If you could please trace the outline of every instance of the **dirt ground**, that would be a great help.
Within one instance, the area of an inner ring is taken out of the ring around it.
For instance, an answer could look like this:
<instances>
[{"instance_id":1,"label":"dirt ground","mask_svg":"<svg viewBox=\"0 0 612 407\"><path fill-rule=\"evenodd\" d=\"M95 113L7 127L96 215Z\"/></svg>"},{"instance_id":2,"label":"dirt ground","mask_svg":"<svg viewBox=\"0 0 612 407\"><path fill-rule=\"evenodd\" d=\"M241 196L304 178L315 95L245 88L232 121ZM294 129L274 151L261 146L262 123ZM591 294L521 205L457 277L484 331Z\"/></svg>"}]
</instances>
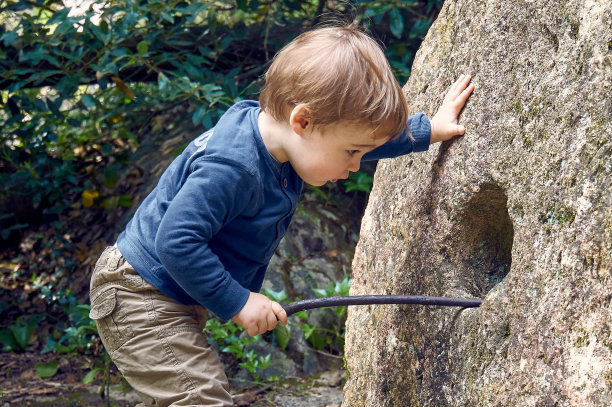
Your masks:
<instances>
[{"instance_id":1,"label":"dirt ground","mask_svg":"<svg viewBox=\"0 0 612 407\"><path fill-rule=\"evenodd\" d=\"M103 398L99 393L102 374L97 375L92 384L83 384L82 380L88 372L92 361L86 356L76 356L59 357L57 373L52 378L44 379L39 378L35 368L37 362L45 363L57 358L56 354L43 354L31 352L20 353L4 352L0 354L0 407L35 406L60 407L95 407L99 406L132 407L139 403L138 395L127 386L123 385L113 366L111 370L111 389L108 397ZM339 407L342 401L342 386L344 382L344 370L332 370L310 378L293 378L270 384L266 384L232 391L236 407Z\"/></svg>"}]
</instances>

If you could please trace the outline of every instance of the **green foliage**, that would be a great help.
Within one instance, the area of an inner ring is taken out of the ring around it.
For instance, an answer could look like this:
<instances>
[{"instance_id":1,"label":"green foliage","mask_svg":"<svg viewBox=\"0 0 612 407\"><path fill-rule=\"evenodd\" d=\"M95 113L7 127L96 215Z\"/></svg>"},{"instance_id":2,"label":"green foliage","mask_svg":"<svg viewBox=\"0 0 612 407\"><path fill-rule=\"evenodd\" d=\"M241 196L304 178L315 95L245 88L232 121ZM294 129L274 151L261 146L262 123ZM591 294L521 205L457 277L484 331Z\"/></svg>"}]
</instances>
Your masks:
<instances>
[{"instance_id":1,"label":"green foliage","mask_svg":"<svg viewBox=\"0 0 612 407\"><path fill-rule=\"evenodd\" d=\"M297 326L303 333L306 340L317 350L323 350L327 348L330 352L341 353L344 345L344 324L346 316L346 306L333 307L334 318L334 322L331 327L323 327L310 325L308 322L308 314L304 311L297 312L296 315L299 321ZM314 293L319 297L348 296L349 294L351 279L346 275L343 280L339 282L332 282L325 288L313 288ZM289 344L291 331L293 323L291 322L286 326L278 324L274 331L274 336L279 347L284 350ZM263 291L270 299L281 303L287 300L287 296L284 290L278 291L274 291L266 288Z\"/></svg>"},{"instance_id":2,"label":"green foliage","mask_svg":"<svg viewBox=\"0 0 612 407\"><path fill-rule=\"evenodd\" d=\"M443 0L399 1L374 1L363 0L353 2L357 8L355 17L355 21L359 22L369 28L386 46L386 54L399 82L404 83L410 75L410 66L414 55L439 9L443 5Z\"/></svg>"},{"instance_id":3,"label":"green foliage","mask_svg":"<svg viewBox=\"0 0 612 407\"><path fill-rule=\"evenodd\" d=\"M308 324L304 322L301 324L300 328L304 334L305 339L308 340L313 347L318 350L321 350L325 348L325 341L324 337L320 331L320 328L315 327Z\"/></svg>"},{"instance_id":4,"label":"green foliage","mask_svg":"<svg viewBox=\"0 0 612 407\"><path fill-rule=\"evenodd\" d=\"M86 304L71 304L66 307L66 313L69 319L70 323L64 330L64 334L57 340L52 337L47 338L45 349L43 349L43 353L50 351L61 353L90 353L93 342L97 335L97 328L93 320L89 318L90 305Z\"/></svg>"},{"instance_id":5,"label":"green foliage","mask_svg":"<svg viewBox=\"0 0 612 407\"><path fill-rule=\"evenodd\" d=\"M326 289L313 289L316 295L321 298L323 297L344 296L348 296L349 294L351 281L347 275L341 282L331 282ZM340 306L335 308L335 312L339 317L344 315L346 312L346 306Z\"/></svg>"},{"instance_id":6,"label":"green foliage","mask_svg":"<svg viewBox=\"0 0 612 407\"><path fill-rule=\"evenodd\" d=\"M3 346L2 351L9 351L22 352L26 350L42 316L37 315L29 317L26 321L19 317L16 322L12 324L6 329L0 330L0 342Z\"/></svg>"},{"instance_id":7,"label":"green foliage","mask_svg":"<svg viewBox=\"0 0 612 407\"><path fill-rule=\"evenodd\" d=\"M267 368L270 363L270 355L263 356L254 351L253 349L247 350L247 347L260 339L260 335L250 337L243 328L231 321L223 323L215 318L211 318L207 321L206 328L206 332L218 345L221 352L228 353L234 356L239 362L239 366L250 372L257 381L260 377L258 372Z\"/></svg>"},{"instance_id":8,"label":"green foliage","mask_svg":"<svg viewBox=\"0 0 612 407\"><path fill-rule=\"evenodd\" d=\"M37 374L40 378L48 378L53 377L57 373L58 367L58 360L52 360L48 362L36 362L35 367Z\"/></svg>"},{"instance_id":9,"label":"green foliage","mask_svg":"<svg viewBox=\"0 0 612 407\"><path fill-rule=\"evenodd\" d=\"M279 291L275 291L271 289L267 288L263 288L263 294L267 296L270 300L280 303L285 300L287 299L287 295L285 291L283 290Z\"/></svg>"},{"instance_id":10,"label":"green foliage","mask_svg":"<svg viewBox=\"0 0 612 407\"><path fill-rule=\"evenodd\" d=\"M279 323L275 328L273 332L276 341L278 345L282 350L286 349L290 341L291 327L290 325L285 326ZM283 290L279 291L275 291L268 288L264 288L263 293L265 295L270 299L279 303L281 303L287 299L287 293Z\"/></svg>"},{"instance_id":11,"label":"green foliage","mask_svg":"<svg viewBox=\"0 0 612 407\"><path fill-rule=\"evenodd\" d=\"M95 358L89 372L81 379L84 384L91 384L96 377L101 373L102 378L100 382L99 395L108 397L111 383L110 372L112 361L104 349L94 349L94 344L98 337L97 327L94 321L89 318L89 312L92 307L88 304L79 304L74 296L69 292L60 293L60 298L55 300L61 303L65 314L68 319L66 326L61 334L56 332L48 337L42 353L51 352L74 355L91 354L99 357ZM38 364L35 368L39 377L46 378L54 376L57 371L57 359L45 364Z\"/></svg>"},{"instance_id":12,"label":"green foliage","mask_svg":"<svg viewBox=\"0 0 612 407\"><path fill-rule=\"evenodd\" d=\"M247 370L257 378L255 379L259 379L258 372L256 371L266 369L270 364L271 353L265 356L258 355L252 348L245 355L246 360L240 363L239 366Z\"/></svg>"},{"instance_id":13,"label":"green foliage","mask_svg":"<svg viewBox=\"0 0 612 407\"><path fill-rule=\"evenodd\" d=\"M366 173L362 171L356 171L358 172L351 173L348 178L344 183L346 193L347 192L356 191L360 191L368 193L370 192L372 187L373 177Z\"/></svg>"},{"instance_id":14,"label":"green foliage","mask_svg":"<svg viewBox=\"0 0 612 407\"><path fill-rule=\"evenodd\" d=\"M279 323L274 330L274 334L276 341L281 349L284 350L286 349L290 341L291 327L289 324L285 326Z\"/></svg>"},{"instance_id":15,"label":"green foliage","mask_svg":"<svg viewBox=\"0 0 612 407\"><path fill-rule=\"evenodd\" d=\"M306 322L307 318L306 312L296 313L302 321L300 328L304 333L305 337L315 349L322 350L327 347L330 351L339 353L343 350L344 344L344 324L346 316L346 306L334 307L335 321L331 328L327 328L311 326ZM341 282L331 282L326 289L312 289L318 297L322 297L345 296L349 295L350 285L351 281L347 275Z\"/></svg>"},{"instance_id":16,"label":"green foliage","mask_svg":"<svg viewBox=\"0 0 612 407\"><path fill-rule=\"evenodd\" d=\"M85 384L91 384L96 377L101 373L102 375L98 392L102 399L109 401L111 385L110 370L112 363L109 355L105 352L103 352L100 358L94 360L94 365L86 375L80 380ZM125 392L130 387L122 376L121 385L112 387L115 389L117 387Z\"/></svg>"},{"instance_id":17,"label":"green foliage","mask_svg":"<svg viewBox=\"0 0 612 407\"><path fill-rule=\"evenodd\" d=\"M336 19L352 20L368 27L386 46L386 52L400 82L407 80L412 57L442 1L438 0L416 1L286 1L278 2L255 0L228 1L172 0L168 2L120 0L90 7L81 15L75 15L58 0L39 0L28 2L3 0L0 14L0 88L5 90L0 93L0 190L8 196L31 197L32 208L55 207L56 212L78 200L85 189L99 192L98 174L83 170L93 163L102 172L112 156L121 162L124 150L137 148L139 139L153 116L177 105L186 106L186 116L195 124L211 127L227 107L237 100L256 97L262 83L261 76L275 52L291 38L321 21L321 13L333 14ZM132 204L129 197L107 193L106 209ZM25 223L16 221L15 228Z\"/></svg>"},{"instance_id":18,"label":"green foliage","mask_svg":"<svg viewBox=\"0 0 612 407\"><path fill-rule=\"evenodd\" d=\"M13 223L10 227L4 228L1 230L0 235L1 240L5 240L8 239L12 231L23 229L28 227L30 225L28 224ZM0 221L7 220L11 220L15 217L14 213L7 213L9 214L4 214L0 215Z\"/></svg>"}]
</instances>

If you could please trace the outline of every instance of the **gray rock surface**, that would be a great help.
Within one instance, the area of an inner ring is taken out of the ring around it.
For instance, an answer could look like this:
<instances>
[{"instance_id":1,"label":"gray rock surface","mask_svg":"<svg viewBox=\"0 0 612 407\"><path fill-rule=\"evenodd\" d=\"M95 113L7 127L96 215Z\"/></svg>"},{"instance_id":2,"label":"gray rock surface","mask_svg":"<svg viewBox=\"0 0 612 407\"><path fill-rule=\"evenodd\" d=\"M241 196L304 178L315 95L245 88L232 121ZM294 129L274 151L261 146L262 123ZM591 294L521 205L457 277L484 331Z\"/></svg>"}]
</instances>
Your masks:
<instances>
[{"instance_id":1,"label":"gray rock surface","mask_svg":"<svg viewBox=\"0 0 612 407\"><path fill-rule=\"evenodd\" d=\"M484 298L482 307L474 309L404 306L350 307L347 325L346 352L348 379L344 392L344 406L612 406L612 196L612 4L609 0L447 1L416 56L411 77L405 88L411 111L434 114L448 86L462 73L472 74L476 88L460 119L467 129L465 137L433 146L428 152L380 162L355 255L351 294L416 294Z\"/></svg>"}]
</instances>

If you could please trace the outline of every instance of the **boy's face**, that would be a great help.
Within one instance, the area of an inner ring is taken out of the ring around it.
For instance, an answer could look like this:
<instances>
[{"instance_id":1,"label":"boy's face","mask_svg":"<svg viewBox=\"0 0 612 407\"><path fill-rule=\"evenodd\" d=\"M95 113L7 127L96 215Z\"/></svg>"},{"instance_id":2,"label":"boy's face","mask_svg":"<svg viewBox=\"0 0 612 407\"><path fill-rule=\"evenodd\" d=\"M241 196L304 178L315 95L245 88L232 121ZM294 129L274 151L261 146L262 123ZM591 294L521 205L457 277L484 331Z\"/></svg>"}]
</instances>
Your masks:
<instances>
[{"instance_id":1,"label":"boy's face","mask_svg":"<svg viewBox=\"0 0 612 407\"><path fill-rule=\"evenodd\" d=\"M289 159L293 167L305 182L314 186L324 185L328 181L335 182L339 179L347 179L350 172L355 172L359 170L361 158L368 152L382 145L389 140L389 137L375 137L370 126L351 122L341 122L337 124L325 126L318 126L303 134L292 147Z\"/></svg>"}]
</instances>

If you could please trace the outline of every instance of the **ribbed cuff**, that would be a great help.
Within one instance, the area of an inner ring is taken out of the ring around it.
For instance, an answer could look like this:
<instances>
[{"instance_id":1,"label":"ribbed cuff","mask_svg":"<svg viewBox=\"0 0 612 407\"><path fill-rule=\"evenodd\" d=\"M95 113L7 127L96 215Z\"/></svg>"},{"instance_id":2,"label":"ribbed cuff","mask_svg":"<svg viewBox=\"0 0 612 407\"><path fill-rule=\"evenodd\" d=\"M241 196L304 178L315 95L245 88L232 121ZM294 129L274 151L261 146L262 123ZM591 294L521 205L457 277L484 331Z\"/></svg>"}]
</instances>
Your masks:
<instances>
[{"instance_id":1,"label":"ribbed cuff","mask_svg":"<svg viewBox=\"0 0 612 407\"><path fill-rule=\"evenodd\" d=\"M224 322L229 320L242 310L248 299L250 294L249 290L243 287L237 282L235 280L231 279L226 289L216 295L204 304L202 304Z\"/></svg>"},{"instance_id":2,"label":"ribbed cuff","mask_svg":"<svg viewBox=\"0 0 612 407\"><path fill-rule=\"evenodd\" d=\"M408 128L410 132L414 139L413 146L413 152L420 152L427 151L429 147L430 143L431 133L431 125L429 120L425 114L420 113L416 115L411 117Z\"/></svg>"}]
</instances>

